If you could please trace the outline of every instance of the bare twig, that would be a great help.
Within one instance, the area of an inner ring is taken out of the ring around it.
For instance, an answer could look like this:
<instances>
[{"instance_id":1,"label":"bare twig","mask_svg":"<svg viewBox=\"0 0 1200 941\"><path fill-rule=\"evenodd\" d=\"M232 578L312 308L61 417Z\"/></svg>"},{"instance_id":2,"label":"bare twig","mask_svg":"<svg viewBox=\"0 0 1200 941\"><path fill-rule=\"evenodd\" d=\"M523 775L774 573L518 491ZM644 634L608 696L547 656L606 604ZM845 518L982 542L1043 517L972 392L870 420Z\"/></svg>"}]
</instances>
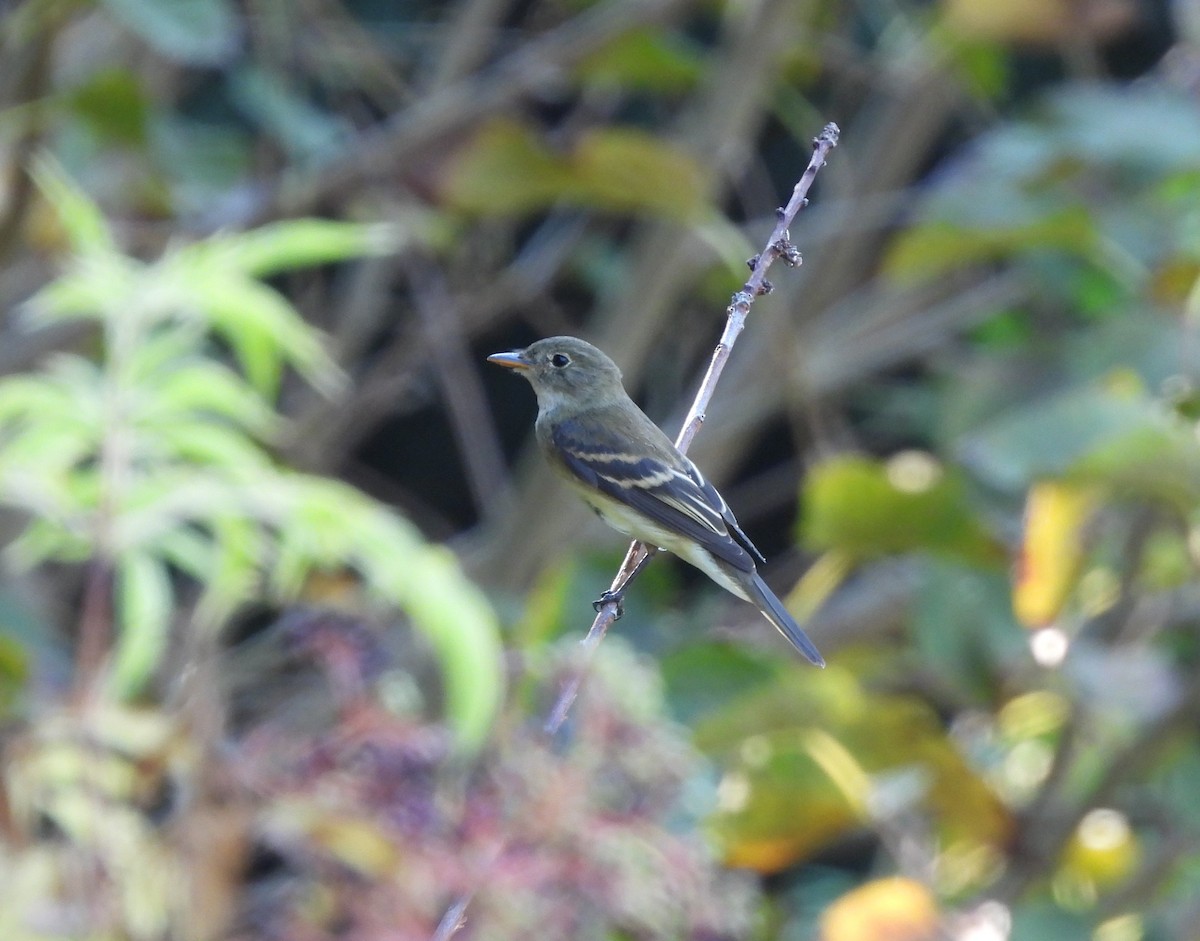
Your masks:
<instances>
[{"instance_id":1,"label":"bare twig","mask_svg":"<svg viewBox=\"0 0 1200 941\"><path fill-rule=\"evenodd\" d=\"M732 298L724 331L714 351L707 370L676 440L677 447L685 454L702 424L717 383L756 297L769 293L772 288L765 276L771 264L778 258L791 267L801 263L800 254L790 242L788 229L797 214L807 203L807 194L817 173L824 165L826 157L838 141L839 128L831 122L814 141L813 155L786 205L777 210L777 222L762 253L751 260L752 275ZM565 720L577 696L592 655L609 628L618 616L618 601L608 601L601 605L583 642L583 662L564 685L544 727L548 734L555 734ZM614 591L629 584L651 549L635 541L630 546L610 589Z\"/></svg>"}]
</instances>

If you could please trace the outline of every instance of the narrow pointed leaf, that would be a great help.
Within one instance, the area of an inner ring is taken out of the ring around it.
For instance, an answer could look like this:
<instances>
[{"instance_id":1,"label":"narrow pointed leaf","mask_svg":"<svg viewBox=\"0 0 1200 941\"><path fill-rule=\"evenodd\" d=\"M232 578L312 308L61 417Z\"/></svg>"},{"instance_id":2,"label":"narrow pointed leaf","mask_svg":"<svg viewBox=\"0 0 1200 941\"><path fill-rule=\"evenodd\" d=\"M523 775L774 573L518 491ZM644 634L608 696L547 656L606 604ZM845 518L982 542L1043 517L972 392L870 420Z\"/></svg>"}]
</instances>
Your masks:
<instances>
[{"instance_id":1,"label":"narrow pointed leaf","mask_svg":"<svg viewBox=\"0 0 1200 941\"><path fill-rule=\"evenodd\" d=\"M132 552L125 555L118 561L115 598L117 637L109 683L110 690L119 698L126 699L138 695L161 661L167 645L173 598L169 577L162 562L146 553Z\"/></svg>"}]
</instances>

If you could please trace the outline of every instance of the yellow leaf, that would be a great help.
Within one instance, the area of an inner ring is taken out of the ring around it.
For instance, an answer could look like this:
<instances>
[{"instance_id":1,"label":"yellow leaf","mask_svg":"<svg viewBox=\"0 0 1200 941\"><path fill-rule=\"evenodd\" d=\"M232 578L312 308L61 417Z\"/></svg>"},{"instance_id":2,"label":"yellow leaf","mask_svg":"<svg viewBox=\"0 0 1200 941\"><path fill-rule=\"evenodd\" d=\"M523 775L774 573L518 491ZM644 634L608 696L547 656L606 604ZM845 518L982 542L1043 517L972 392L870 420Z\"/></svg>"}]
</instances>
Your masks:
<instances>
[{"instance_id":1,"label":"yellow leaf","mask_svg":"<svg viewBox=\"0 0 1200 941\"><path fill-rule=\"evenodd\" d=\"M820 941L932 941L937 937L940 919L937 904L930 891L922 884L906 878L892 877L869 882L841 896L824 913L821 920Z\"/></svg>"},{"instance_id":2,"label":"yellow leaf","mask_svg":"<svg viewBox=\"0 0 1200 941\"><path fill-rule=\"evenodd\" d=\"M844 581L854 567L854 559L851 554L835 549L822 553L806 572L785 599L786 607L802 622L813 616L833 593Z\"/></svg>"},{"instance_id":3,"label":"yellow leaf","mask_svg":"<svg viewBox=\"0 0 1200 941\"><path fill-rule=\"evenodd\" d=\"M785 835L773 838L745 839L725 847L722 861L725 866L736 869L747 869L765 875L781 872L812 851L810 841L804 838Z\"/></svg>"},{"instance_id":4,"label":"yellow leaf","mask_svg":"<svg viewBox=\"0 0 1200 941\"><path fill-rule=\"evenodd\" d=\"M936 714L913 698L871 692L847 665L833 664L817 677L795 670L694 720L695 743L723 767L714 813L709 818L710 833L725 864L770 874L810 857L839 836L869 823L868 802L878 786L908 790L908 797L936 821L939 840L971 847L1004 845L1011 835L1011 819L1003 804L948 740Z\"/></svg>"},{"instance_id":5,"label":"yellow leaf","mask_svg":"<svg viewBox=\"0 0 1200 941\"><path fill-rule=\"evenodd\" d=\"M399 858L399 848L378 822L313 802L297 799L278 801L266 818L266 826L273 838L319 852L366 877L378 879L393 870Z\"/></svg>"},{"instance_id":6,"label":"yellow leaf","mask_svg":"<svg viewBox=\"0 0 1200 941\"><path fill-rule=\"evenodd\" d=\"M393 869L398 859L397 846L383 834L377 824L371 821L349 818L337 818L331 815L315 826L311 835L315 843L320 846L345 865L368 877L379 878Z\"/></svg>"},{"instance_id":7,"label":"yellow leaf","mask_svg":"<svg viewBox=\"0 0 1200 941\"><path fill-rule=\"evenodd\" d=\"M1059 615L1077 580L1084 556L1083 531L1099 500L1097 487L1061 481L1043 481L1032 486L1026 500L1024 534L1016 571L1013 599L1014 613L1020 622L1030 628L1040 628L1052 623Z\"/></svg>"},{"instance_id":8,"label":"yellow leaf","mask_svg":"<svg viewBox=\"0 0 1200 941\"><path fill-rule=\"evenodd\" d=\"M1101 890L1120 884L1130 875L1140 859L1140 844L1124 813L1109 808L1095 808L1082 818L1064 851L1062 862L1065 872L1074 878L1088 883L1095 889Z\"/></svg>"}]
</instances>

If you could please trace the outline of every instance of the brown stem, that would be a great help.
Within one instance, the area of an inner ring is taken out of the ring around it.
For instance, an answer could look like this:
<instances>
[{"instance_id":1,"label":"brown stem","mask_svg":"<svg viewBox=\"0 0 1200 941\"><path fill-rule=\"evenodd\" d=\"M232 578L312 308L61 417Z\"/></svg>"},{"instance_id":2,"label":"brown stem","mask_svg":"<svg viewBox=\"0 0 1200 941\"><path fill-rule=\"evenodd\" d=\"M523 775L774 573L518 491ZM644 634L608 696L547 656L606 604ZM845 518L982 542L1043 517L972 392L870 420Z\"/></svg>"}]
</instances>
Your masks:
<instances>
[{"instance_id":1,"label":"brown stem","mask_svg":"<svg viewBox=\"0 0 1200 941\"><path fill-rule=\"evenodd\" d=\"M112 566L103 556L98 555L87 565L81 605L74 688L74 698L77 703L84 701L92 689L111 644L113 599L112 582Z\"/></svg>"}]
</instances>

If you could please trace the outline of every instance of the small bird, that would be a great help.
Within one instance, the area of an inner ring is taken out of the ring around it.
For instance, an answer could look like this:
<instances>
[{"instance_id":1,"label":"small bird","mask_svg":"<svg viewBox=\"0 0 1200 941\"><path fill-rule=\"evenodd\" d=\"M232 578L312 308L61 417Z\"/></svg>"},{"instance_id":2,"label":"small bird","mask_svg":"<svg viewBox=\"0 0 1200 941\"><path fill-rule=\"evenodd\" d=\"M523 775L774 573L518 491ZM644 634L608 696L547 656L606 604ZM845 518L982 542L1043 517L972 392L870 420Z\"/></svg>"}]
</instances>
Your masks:
<instances>
[{"instance_id":1,"label":"small bird","mask_svg":"<svg viewBox=\"0 0 1200 941\"><path fill-rule=\"evenodd\" d=\"M487 361L515 370L530 382L537 397L536 437L551 466L610 527L649 546L666 549L700 569L720 586L752 604L813 664L824 667L822 655L757 573L755 559L765 561L741 528L723 498L694 465L630 398L623 387L619 368L605 353L579 338L560 336L540 340L523 349L492 354ZM601 600L619 600L620 591L606 594Z\"/></svg>"}]
</instances>

